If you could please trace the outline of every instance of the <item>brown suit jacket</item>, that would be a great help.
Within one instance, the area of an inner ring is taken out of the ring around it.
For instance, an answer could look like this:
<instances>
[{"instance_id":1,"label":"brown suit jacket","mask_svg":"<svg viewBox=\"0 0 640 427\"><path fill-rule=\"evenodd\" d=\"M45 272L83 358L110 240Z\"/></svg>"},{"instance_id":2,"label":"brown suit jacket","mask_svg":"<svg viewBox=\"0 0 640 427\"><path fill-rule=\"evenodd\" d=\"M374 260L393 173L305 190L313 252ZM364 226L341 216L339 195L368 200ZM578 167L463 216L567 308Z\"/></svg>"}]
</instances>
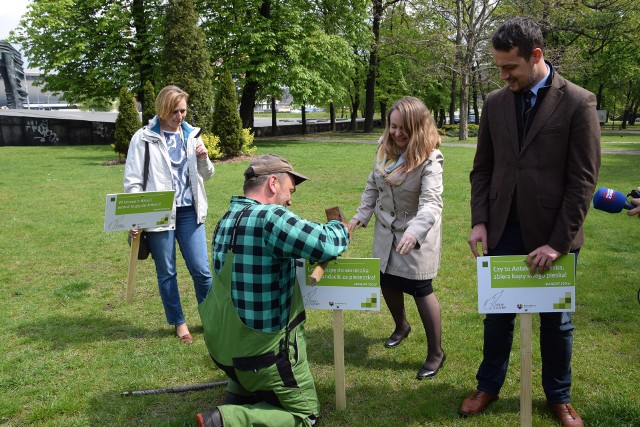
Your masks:
<instances>
[{"instance_id":1,"label":"brown suit jacket","mask_svg":"<svg viewBox=\"0 0 640 427\"><path fill-rule=\"evenodd\" d=\"M596 109L596 98L592 93L555 74L551 86L539 105L520 150L519 146L514 93L505 87L489 94L483 107L479 131L477 149L471 174L471 199L472 225L486 223L489 249L495 247L504 231L514 193L516 189L517 213L525 246L529 252L546 244L563 254L582 246L584 240L583 225L595 188L600 164L600 127Z\"/></svg>"}]
</instances>

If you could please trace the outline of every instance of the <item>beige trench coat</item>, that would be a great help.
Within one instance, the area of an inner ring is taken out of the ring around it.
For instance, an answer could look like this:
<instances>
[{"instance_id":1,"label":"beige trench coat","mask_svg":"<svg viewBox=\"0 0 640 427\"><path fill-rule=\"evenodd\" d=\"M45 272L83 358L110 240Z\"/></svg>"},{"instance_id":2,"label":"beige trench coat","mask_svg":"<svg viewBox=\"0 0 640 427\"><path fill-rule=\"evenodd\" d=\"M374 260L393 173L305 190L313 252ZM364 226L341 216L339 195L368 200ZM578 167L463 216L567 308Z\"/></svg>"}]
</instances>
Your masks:
<instances>
[{"instance_id":1,"label":"beige trench coat","mask_svg":"<svg viewBox=\"0 0 640 427\"><path fill-rule=\"evenodd\" d=\"M436 276L439 268L441 251L441 224L443 204L442 200L443 182L442 178L444 157L439 150L435 150L425 163L408 174L404 182L398 186L390 186L372 172L369 177L359 206L354 217L366 227L374 213L376 217L373 247L373 257L380 258L380 268L382 272L414 280L426 280ZM395 249L405 231L413 235L417 240L417 245L410 254L403 256L397 253Z\"/></svg>"}]
</instances>

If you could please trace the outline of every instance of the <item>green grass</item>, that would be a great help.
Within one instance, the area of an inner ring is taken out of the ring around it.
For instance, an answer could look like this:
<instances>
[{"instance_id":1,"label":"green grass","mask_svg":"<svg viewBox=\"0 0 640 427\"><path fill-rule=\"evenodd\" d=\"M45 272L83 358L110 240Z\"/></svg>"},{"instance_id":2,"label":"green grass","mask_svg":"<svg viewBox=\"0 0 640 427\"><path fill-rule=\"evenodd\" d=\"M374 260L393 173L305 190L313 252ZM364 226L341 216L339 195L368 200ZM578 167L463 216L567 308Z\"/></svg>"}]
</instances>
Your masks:
<instances>
[{"instance_id":1,"label":"green grass","mask_svg":"<svg viewBox=\"0 0 640 427\"><path fill-rule=\"evenodd\" d=\"M140 262L134 302L124 302L128 260L127 234L103 232L105 194L122 191L123 165L106 166L115 157L110 147L0 147L0 298L4 320L0 335L0 426L193 426L194 414L217 404L223 393L222 388L179 394L121 397L121 392L225 380L223 373L213 365L203 341L192 285L180 257L179 276L184 309L196 341L192 346L181 345L165 322L151 260ZM426 355L426 339L414 304L407 298L407 312L415 332L397 349L385 349L382 345L394 326L384 303L380 312L345 312L346 411L335 410L331 312L308 310L309 356L322 407L322 426L510 426L519 424L518 339L517 328L510 370L500 398L485 415L464 420L457 416L458 403L475 387L475 374L482 352L482 316L477 313L475 264L466 241L470 227L468 175L474 152L472 147L445 146L445 201L442 266L434 285L442 307L443 343L448 361L435 379L418 382L414 378ZM579 257L572 401L589 426L638 426L640 418L640 371L638 281L639 220L592 210L586 221L587 241ZM345 142L336 137L336 142L259 141L258 153L280 153L289 159L295 168L311 178L297 189L291 210L310 220L323 221L325 208L339 204L349 218L357 208L376 145ZM209 237L233 194L241 194L242 174L248 161L216 164L216 176L206 184L210 208L206 226ZM637 156L603 155L600 185L626 192L640 185L640 163ZM533 426L557 426L546 408L541 387L537 319L534 315L533 370ZM356 231L346 257L370 257L371 228Z\"/></svg>"}]
</instances>

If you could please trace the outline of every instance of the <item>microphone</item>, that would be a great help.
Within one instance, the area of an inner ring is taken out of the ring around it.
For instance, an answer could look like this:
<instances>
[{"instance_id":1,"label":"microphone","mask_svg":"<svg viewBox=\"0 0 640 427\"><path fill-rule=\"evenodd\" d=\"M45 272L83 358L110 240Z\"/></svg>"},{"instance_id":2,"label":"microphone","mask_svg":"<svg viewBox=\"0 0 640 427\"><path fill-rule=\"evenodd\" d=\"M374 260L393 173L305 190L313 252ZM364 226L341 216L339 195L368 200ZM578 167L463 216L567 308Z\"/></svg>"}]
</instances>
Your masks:
<instances>
[{"instance_id":1,"label":"microphone","mask_svg":"<svg viewBox=\"0 0 640 427\"><path fill-rule=\"evenodd\" d=\"M599 188L595 194L593 200L593 207L600 210L610 213L618 213L625 209L629 210L636 207L627 201L627 197L622 193L613 189L603 188Z\"/></svg>"}]
</instances>

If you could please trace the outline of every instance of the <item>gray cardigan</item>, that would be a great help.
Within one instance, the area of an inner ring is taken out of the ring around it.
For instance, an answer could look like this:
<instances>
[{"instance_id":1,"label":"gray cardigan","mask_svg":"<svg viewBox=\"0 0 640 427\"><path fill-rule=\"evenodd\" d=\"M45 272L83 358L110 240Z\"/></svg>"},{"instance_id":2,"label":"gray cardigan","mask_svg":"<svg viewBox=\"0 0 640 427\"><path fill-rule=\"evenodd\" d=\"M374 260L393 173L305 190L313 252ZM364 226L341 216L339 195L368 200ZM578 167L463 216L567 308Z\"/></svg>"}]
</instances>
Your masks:
<instances>
[{"instance_id":1,"label":"gray cardigan","mask_svg":"<svg viewBox=\"0 0 640 427\"><path fill-rule=\"evenodd\" d=\"M440 151L436 149L426 162L408 174L404 182L397 186L390 186L372 172L367 181L360 205L354 217L366 227L374 212L376 217L373 247L373 257L380 258L380 268L382 272L414 280L426 280L436 276L439 268L441 247L441 223L443 204L442 200L443 182L442 178L444 157ZM417 239L417 245L410 254L403 256L397 253L395 248L406 230Z\"/></svg>"}]
</instances>

